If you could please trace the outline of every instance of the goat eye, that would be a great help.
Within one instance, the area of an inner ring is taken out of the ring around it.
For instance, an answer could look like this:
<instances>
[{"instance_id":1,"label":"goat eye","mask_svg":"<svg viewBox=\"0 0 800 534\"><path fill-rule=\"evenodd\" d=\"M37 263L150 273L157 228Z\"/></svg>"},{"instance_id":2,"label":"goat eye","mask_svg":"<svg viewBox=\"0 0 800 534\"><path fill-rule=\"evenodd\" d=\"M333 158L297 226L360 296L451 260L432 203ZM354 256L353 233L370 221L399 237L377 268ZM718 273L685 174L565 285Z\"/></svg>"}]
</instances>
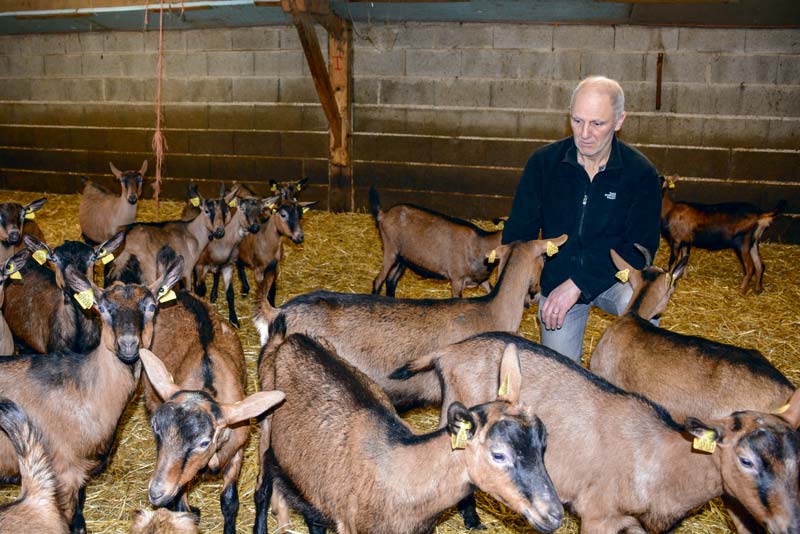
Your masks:
<instances>
[{"instance_id":1,"label":"goat eye","mask_svg":"<svg viewBox=\"0 0 800 534\"><path fill-rule=\"evenodd\" d=\"M280 213L281 218L286 219L287 217L287 216L286 212L282 211Z\"/></svg>"},{"instance_id":2,"label":"goat eye","mask_svg":"<svg viewBox=\"0 0 800 534\"><path fill-rule=\"evenodd\" d=\"M739 461L742 466L746 468L753 468L754 466L753 462L747 458L739 456Z\"/></svg>"},{"instance_id":3,"label":"goat eye","mask_svg":"<svg viewBox=\"0 0 800 534\"><path fill-rule=\"evenodd\" d=\"M207 439L203 439L201 442L200 441L196 447L196 449L201 450L208 448L211 442L210 438L205 438Z\"/></svg>"},{"instance_id":4,"label":"goat eye","mask_svg":"<svg viewBox=\"0 0 800 534\"><path fill-rule=\"evenodd\" d=\"M492 452L492 460L496 463L505 463L506 461L506 456L504 453L498 452Z\"/></svg>"}]
</instances>

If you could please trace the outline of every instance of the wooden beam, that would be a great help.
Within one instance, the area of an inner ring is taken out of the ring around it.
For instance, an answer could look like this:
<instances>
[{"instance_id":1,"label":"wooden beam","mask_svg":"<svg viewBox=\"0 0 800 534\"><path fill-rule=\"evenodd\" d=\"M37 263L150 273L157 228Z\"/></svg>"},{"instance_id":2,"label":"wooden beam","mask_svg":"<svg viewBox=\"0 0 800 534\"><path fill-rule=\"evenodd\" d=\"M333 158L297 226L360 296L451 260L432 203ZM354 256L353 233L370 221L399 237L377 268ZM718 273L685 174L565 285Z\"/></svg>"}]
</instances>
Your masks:
<instances>
[{"instance_id":1,"label":"wooden beam","mask_svg":"<svg viewBox=\"0 0 800 534\"><path fill-rule=\"evenodd\" d=\"M329 184L328 206L331 211L352 211L354 207L354 188L351 153L352 149L352 67L353 61L352 24L347 21L340 21L342 28L338 34L329 33L328 47L330 79L338 112L341 119L339 137L339 142L331 124L330 141Z\"/></svg>"}]
</instances>

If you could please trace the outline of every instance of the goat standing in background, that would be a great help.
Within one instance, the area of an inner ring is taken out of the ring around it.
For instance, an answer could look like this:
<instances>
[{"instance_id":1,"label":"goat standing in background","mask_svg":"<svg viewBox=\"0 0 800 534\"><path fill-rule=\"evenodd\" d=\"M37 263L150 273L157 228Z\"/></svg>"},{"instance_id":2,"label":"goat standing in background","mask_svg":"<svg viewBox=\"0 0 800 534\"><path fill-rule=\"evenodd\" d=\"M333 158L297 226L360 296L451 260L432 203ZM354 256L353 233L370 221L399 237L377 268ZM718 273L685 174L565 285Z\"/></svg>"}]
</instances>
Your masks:
<instances>
[{"instance_id":1,"label":"goat standing in background","mask_svg":"<svg viewBox=\"0 0 800 534\"><path fill-rule=\"evenodd\" d=\"M372 213L380 233L383 249L383 261L380 272L373 281L372 294L380 294L382 284L386 283L386 295L393 297L398 282L407 267L428 277L450 279L453 298L461 298L464 288L481 286L488 294L492 289L488 280L495 265L487 261L486 256L501 243L502 230L492 232L484 230L469 222L410 204L398 204L385 211L381 210L378 194L374 187L370 187L369 194Z\"/></svg>"},{"instance_id":2,"label":"goat standing in background","mask_svg":"<svg viewBox=\"0 0 800 534\"><path fill-rule=\"evenodd\" d=\"M527 523L540 532L554 532L563 521L563 506L544 467L543 456L547 438L545 427L531 409L520 403L520 364L515 352L504 358L499 370L508 380L509 388L486 403L468 408L457 402L447 406L447 427L431 433L417 436L397 414L385 394L368 377L307 336L295 334L283 339L284 331L278 329L259 357L259 380L263 390L281 389L286 395L286 402L262 422L259 451L260 471L255 497L256 513L255 534L266 534L267 507L274 487L295 508L301 510L312 532L320 531L313 523L334 527L339 534L409 534L432 532L439 515L471 492L475 486L487 492L524 517Z\"/></svg>"},{"instance_id":3,"label":"goat standing in background","mask_svg":"<svg viewBox=\"0 0 800 534\"><path fill-rule=\"evenodd\" d=\"M89 279L93 277L95 264L104 257L112 253L122 242L125 235L121 232L93 248L82 242L68 241L53 249L31 236L25 236L24 240L37 262L29 262L22 278L10 281L5 290L4 308L7 322L16 340L24 346L20 350L41 354L65 350L84 354L95 348L99 341L99 326L91 312L83 309L73 297L74 292L66 282L66 269L71 265ZM54 270L36 263L47 260L53 264Z\"/></svg>"},{"instance_id":4,"label":"goat standing in background","mask_svg":"<svg viewBox=\"0 0 800 534\"><path fill-rule=\"evenodd\" d=\"M9 399L0 397L0 427L8 437L18 457L21 486L20 497L14 502L0 507L0 533L20 533L25 532L55 534L64 534L68 532L67 525L56 503L56 478L40 432L20 407Z\"/></svg>"},{"instance_id":5,"label":"goat standing in background","mask_svg":"<svg viewBox=\"0 0 800 534\"><path fill-rule=\"evenodd\" d=\"M15 276L21 276L19 272L26 263L30 253L29 249L24 249L13 256L6 261L0 271L0 306L3 305L5 294L5 280L10 277ZM7 322L3 314L0 314L0 355L12 355L14 352L14 342L13 335Z\"/></svg>"},{"instance_id":6,"label":"goat standing in background","mask_svg":"<svg viewBox=\"0 0 800 534\"><path fill-rule=\"evenodd\" d=\"M661 234L668 242L670 249L669 268L673 266L676 260L689 254L692 246L710 250L732 249L736 254L740 262L744 276L740 286L740 293L744 295L748 290L751 279L755 279L754 293L763 292L763 281L764 265L759 254L759 242L764 232L778 214L782 212L786 203L783 199L773 210L762 212L754 205L742 202L737 202L714 204L704 204L673 201L667 192L669 182L662 178Z\"/></svg>"},{"instance_id":7,"label":"goat standing in background","mask_svg":"<svg viewBox=\"0 0 800 534\"><path fill-rule=\"evenodd\" d=\"M134 222L136 218L138 200L141 195L143 182L147 167L147 160L144 160L139 171L120 171L110 161L109 165L113 174L120 183L121 191L119 195L82 177L82 194L79 206L79 222L83 237L90 245L95 245L111 238L126 226Z\"/></svg>"},{"instance_id":8,"label":"goat standing in background","mask_svg":"<svg viewBox=\"0 0 800 534\"><path fill-rule=\"evenodd\" d=\"M0 262L4 262L17 252L25 248L23 241L23 235L32 235L41 241L45 241L42 230L34 220L35 214L46 202L47 198L40 198L24 206L15 202L0 203Z\"/></svg>"}]
</instances>

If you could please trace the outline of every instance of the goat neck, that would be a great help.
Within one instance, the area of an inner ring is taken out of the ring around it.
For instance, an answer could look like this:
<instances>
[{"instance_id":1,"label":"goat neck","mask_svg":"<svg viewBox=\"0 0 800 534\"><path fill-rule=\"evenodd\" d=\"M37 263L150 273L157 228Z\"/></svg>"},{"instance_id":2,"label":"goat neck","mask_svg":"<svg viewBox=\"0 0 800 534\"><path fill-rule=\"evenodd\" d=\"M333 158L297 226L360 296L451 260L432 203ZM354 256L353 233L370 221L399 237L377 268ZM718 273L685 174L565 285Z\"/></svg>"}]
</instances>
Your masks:
<instances>
[{"instance_id":1,"label":"goat neck","mask_svg":"<svg viewBox=\"0 0 800 534\"><path fill-rule=\"evenodd\" d=\"M526 303L530 297L531 291L538 288L539 280L544 263L541 241L516 242L510 248L503 268L499 275L497 283L492 292L486 297L480 297L488 300L489 315L495 321L492 330L510 332L516 332L519 328Z\"/></svg>"}]
</instances>

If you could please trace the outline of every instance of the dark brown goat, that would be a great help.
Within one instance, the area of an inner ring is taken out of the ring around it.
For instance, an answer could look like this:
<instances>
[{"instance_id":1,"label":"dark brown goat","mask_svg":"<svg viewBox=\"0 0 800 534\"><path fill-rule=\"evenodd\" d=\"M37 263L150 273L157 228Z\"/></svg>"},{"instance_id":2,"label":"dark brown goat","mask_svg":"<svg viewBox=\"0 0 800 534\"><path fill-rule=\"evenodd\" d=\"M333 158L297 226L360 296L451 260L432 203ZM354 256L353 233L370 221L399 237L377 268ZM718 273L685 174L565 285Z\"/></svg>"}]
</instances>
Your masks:
<instances>
[{"instance_id":1,"label":"dark brown goat","mask_svg":"<svg viewBox=\"0 0 800 534\"><path fill-rule=\"evenodd\" d=\"M186 512L173 512L162 508L154 511L150 510L140 510L136 512L135 518L130 530L130 534L198 534L198 530L197 526L198 518L196 515Z\"/></svg>"},{"instance_id":2,"label":"dark brown goat","mask_svg":"<svg viewBox=\"0 0 800 534\"><path fill-rule=\"evenodd\" d=\"M19 404L42 433L45 446L50 453L57 481L59 508L75 534L85 532L81 497L89 478L101 472L108 461L120 419L135 390L140 374L139 349L150 346L153 333L153 320L158 304L155 297L162 288L169 288L180 279L183 268L182 261L177 261L162 279L149 287L116 283L105 290L99 289L78 270L71 266L66 269L66 282L83 302L99 314L102 322L100 344L88 354L57 352L42 356L25 355L0 359L0 394ZM0 477L10 478L19 475L19 468L10 441L0 438Z\"/></svg>"},{"instance_id":3,"label":"dark brown goat","mask_svg":"<svg viewBox=\"0 0 800 534\"><path fill-rule=\"evenodd\" d=\"M304 513L306 521L336 528L339 534L375 533L390 534L432 532L439 514L471 492L473 485L501 500L540 532L553 532L563 520L563 507L542 464L547 430L529 408L518 402L520 378L518 359L505 358L500 368L511 384L508 393L492 397L493 401L468 409L459 402L447 406L447 428L429 434L416 435L393 409L387 396L365 375L305 335L295 334L283 340L283 331L279 328L260 356L259 377L262 390L280 389L286 393L286 402L262 423L260 446L261 469L256 494L256 520L254 533L265 534L267 509L273 487ZM458 435L464 440L458 448Z\"/></svg>"},{"instance_id":4,"label":"dark brown goat","mask_svg":"<svg viewBox=\"0 0 800 534\"><path fill-rule=\"evenodd\" d=\"M46 202L47 198L40 198L24 206L14 202L0 203L0 262L4 262L15 253L25 248L23 241L23 235L32 235L41 241L45 241L42 230L34 220L35 214Z\"/></svg>"},{"instance_id":5,"label":"dark brown goat","mask_svg":"<svg viewBox=\"0 0 800 534\"><path fill-rule=\"evenodd\" d=\"M266 341L272 322L283 316L289 333L297 332L324 339L332 345L339 356L366 374L384 390L397 408L402 410L418 405L436 404L441 398L441 389L434 375L428 374L403 382L388 379L389 373L408 360L480 332L497 331L516 332L519 328L526 302L538 289L548 241L516 242L508 247L499 247L504 266L494 290L487 296L459 299L397 299L376 295L365 295L319 291L297 297L274 309L262 298L260 311L255 320L263 345ZM550 240L558 247L567 241L567 235Z\"/></svg>"},{"instance_id":6,"label":"dark brown goat","mask_svg":"<svg viewBox=\"0 0 800 534\"><path fill-rule=\"evenodd\" d=\"M62 350L85 353L95 348L99 341L99 325L90 311L83 309L73 297L73 291L66 283L65 274L67 267L71 265L88 278L92 278L95 263L112 253L123 241L125 235L121 232L107 241L93 248L79 241L67 241L54 249L28 235L24 239L34 257L41 261L46 260L53 264L54 269L29 261L23 277L9 282L6 287L4 307L6 319L16 340L22 344L24 351L42 354Z\"/></svg>"},{"instance_id":7,"label":"dark brown goat","mask_svg":"<svg viewBox=\"0 0 800 534\"><path fill-rule=\"evenodd\" d=\"M231 213L228 204L235 195L229 194L221 198L205 199L198 193L190 189L191 198L196 198L201 212L191 220L179 220L156 223L135 223L127 227L124 248L112 264L110 275L112 280L119 280L125 283L135 283L152 284L156 279L156 256L165 244L184 258L184 271L182 279L186 288L191 288L191 277L194 267L203 251L212 239L220 239L224 236L226 223L230 220Z\"/></svg>"},{"instance_id":8,"label":"dark brown goat","mask_svg":"<svg viewBox=\"0 0 800 534\"><path fill-rule=\"evenodd\" d=\"M461 297L464 288L481 286L487 293L492 290L489 281L494 265L487 260L487 255L501 243L502 230L492 232L484 230L469 222L410 204L398 204L385 211L381 210L377 191L372 186L369 191L371 210L380 234L383 248L383 262L380 271L373 282L372 294L379 294L385 281L387 296L394 296L397 283L407 267L426 276L450 279L453 297Z\"/></svg>"},{"instance_id":9,"label":"dark brown goat","mask_svg":"<svg viewBox=\"0 0 800 534\"><path fill-rule=\"evenodd\" d=\"M419 358L393 374L400 378L435 367L444 389L443 402L478 403L492 398L503 382L496 377L496 364L510 343L519 347L523 381L521 401L531 406L547 427L549 440L544 462L562 500L569 502L580 517L582 534L653 533L670 531L688 512L724 493L736 499L773 533L792 534L800 532L800 507L798 500L799 439L796 429L800 423L800 394L792 398L792 407L782 416L753 412L740 412L702 422L690 417L683 426L676 423L665 409L639 394L625 392L554 351L519 337L500 333L482 334ZM692 437L708 437L715 447L712 454L692 450Z\"/></svg>"},{"instance_id":10,"label":"dark brown goat","mask_svg":"<svg viewBox=\"0 0 800 534\"><path fill-rule=\"evenodd\" d=\"M24 266L29 258L30 252L28 249L24 249L8 259L0 270L0 306L4 304L5 290L5 281L7 278L21 276L21 274L17 274ZM0 314L0 355L12 355L14 351L14 342L13 335L3 314Z\"/></svg>"},{"instance_id":11,"label":"dark brown goat","mask_svg":"<svg viewBox=\"0 0 800 534\"><path fill-rule=\"evenodd\" d=\"M764 265L759 254L759 242L764 232L778 214L784 209L785 201L781 201L773 210L762 212L754 205L742 202L721 203L713 205L682 202L674 202L667 193L669 183L662 178L662 190L661 233L670 246L670 257L669 264L671 268L679 257L688 256L692 246L710 250L732 249L736 254L741 264L744 276L740 286L740 293L745 295L748 290L751 279L755 280L754 292L759 293L763 292L763 281Z\"/></svg>"},{"instance_id":12,"label":"dark brown goat","mask_svg":"<svg viewBox=\"0 0 800 534\"><path fill-rule=\"evenodd\" d=\"M20 533L24 532L58 534L68 533L67 525L56 503L56 481L52 466L40 432L18 405L6 398L0 398L0 427L8 437L18 457L21 486L20 497L14 502L0 507L0 533Z\"/></svg>"},{"instance_id":13,"label":"dark brown goat","mask_svg":"<svg viewBox=\"0 0 800 534\"><path fill-rule=\"evenodd\" d=\"M144 160L139 171L121 171L116 168L113 163L108 163L113 174L120 183L121 193L117 194L82 177L82 194L79 206L79 223L84 239L91 244L97 244L107 240L120 231L126 226L135 222L136 217L138 200L141 195L144 176L147 170L147 160Z\"/></svg>"}]
</instances>

